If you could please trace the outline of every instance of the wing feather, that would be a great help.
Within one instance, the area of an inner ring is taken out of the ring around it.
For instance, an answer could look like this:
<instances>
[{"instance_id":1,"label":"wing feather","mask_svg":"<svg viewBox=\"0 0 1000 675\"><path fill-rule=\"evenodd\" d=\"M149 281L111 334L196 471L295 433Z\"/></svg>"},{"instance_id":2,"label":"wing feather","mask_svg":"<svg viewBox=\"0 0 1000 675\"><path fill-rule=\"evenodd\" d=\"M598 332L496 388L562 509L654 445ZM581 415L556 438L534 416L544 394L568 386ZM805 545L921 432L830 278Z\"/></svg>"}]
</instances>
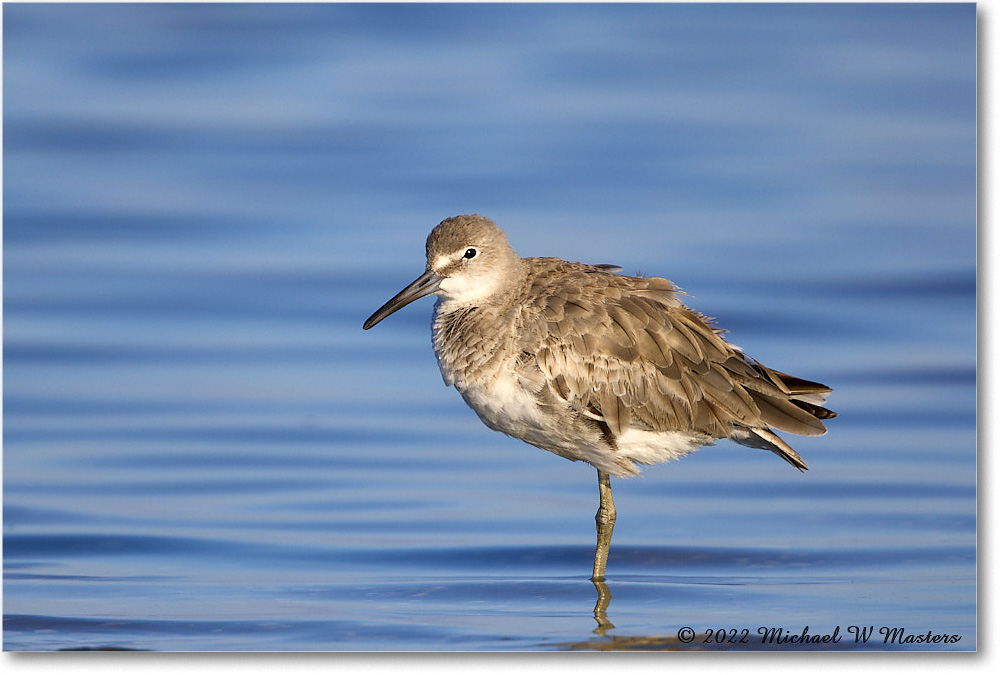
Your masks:
<instances>
[{"instance_id":1,"label":"wing feather","mask_svg":"<svg viewBox=\"0 0 1000 675\"><path fill-rule=\"evenodd\" d=\"M677 298L679 292L667 279L620 276L595 266L546 259L552 267L534 278L531 293L540 306L525 313L521 349L534 355L551 393L586 416L604 423L615 437L631 427L656 431L688 431L769 448L798 466L802 460L769 429L816 436L826 431L822 421L836 414L819 406L830 388L763 367L726 342L710 319L684 306Z\"/></svg>"}]
</instances>

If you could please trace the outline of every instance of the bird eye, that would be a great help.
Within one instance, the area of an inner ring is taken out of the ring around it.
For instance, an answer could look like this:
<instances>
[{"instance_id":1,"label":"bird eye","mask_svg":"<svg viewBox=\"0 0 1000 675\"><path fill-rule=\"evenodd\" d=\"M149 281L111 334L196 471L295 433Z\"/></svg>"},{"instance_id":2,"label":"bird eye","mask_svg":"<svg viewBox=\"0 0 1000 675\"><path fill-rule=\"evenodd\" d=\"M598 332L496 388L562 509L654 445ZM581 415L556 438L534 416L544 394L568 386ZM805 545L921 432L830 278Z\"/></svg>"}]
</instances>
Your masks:
<instances>
[{"instance_id":1,"label":"bird eye","mask_svg":"<svg viewBox=\"0 0 1000 675\"><path fill-rule=\"evenodd\" d=\"M469 259L474 258L477 254L477 250L474 248L469 247L466 251L465 250L464 257L465 259Z\"/></svg>"}]
</instances>

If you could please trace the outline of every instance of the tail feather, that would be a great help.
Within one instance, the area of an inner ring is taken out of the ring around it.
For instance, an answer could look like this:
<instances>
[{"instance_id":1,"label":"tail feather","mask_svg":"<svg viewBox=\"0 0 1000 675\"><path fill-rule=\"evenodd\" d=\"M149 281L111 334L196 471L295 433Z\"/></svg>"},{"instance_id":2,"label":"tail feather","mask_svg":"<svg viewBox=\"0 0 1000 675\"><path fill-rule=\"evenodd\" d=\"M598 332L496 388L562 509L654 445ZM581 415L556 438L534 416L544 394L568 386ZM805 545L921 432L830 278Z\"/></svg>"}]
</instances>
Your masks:
<instances>
[{"instance_id":1,"label":"tail feather","mask_svg":"<svg viewBox=\"0 0 1000 675\"><path fill-rule=\"evenodd\" d=\"M742 429L739 434L733 434L732 440L744 446L768 450L773 452L782 459L801 471L807 470L808 466L802 457L770 429L756 428L754 429Z\"/></svg>"},{"instance_id":2,"label":"tail feather","mask_svg":"<svg viewBox=\"0 0 1000 675\"><path fill-rule=\"evenodd\" d=\"M790 399L781 399L759 393L754 392L750 395L760 411L760 422L762 427L769 427L799 435L812 436L822 435L826 433L826 428L820 419Z\"/></svg>"},{"instance_id":3,"label":"tail feather","mask_svg":"<svg viewBox=\"0 0 1000 675\"><path fill-rule=\"evenodd\" d=\"M759 366L769 375L769 379L791 398L817 405L823 404L828 395L832 392L832 388L817 382L807 380L765 367Z\"/></svg>"},{"instance_id":4,"label":"tail feather","mask_svg":"<svg viewBox=\"0 0 1000 675\"><path fill-rule=\"evenodd\" d=\"M791 402L803 410L820 420L831 419L837 417L837 413L831 410L804 400L798 399L791 399Z\"/></svg>"},{"instance_id":5,"label":"tail feather","mask_svg":"<svg viewBox=\"0 0 1000 675\"><path fill-rule=\"evenodd\" d=\"M803 458L769 427L797 434L812 436L824 434L827 430L822 421L836 417L837 413L822 406L833 389L820 383L799 378L764 366L746 357L745 366L755 371L756 379L745 379L743 383L754 402L759 406L762 426L738 428L731 437L735 442L749 447L770 450L799 470L804 472L808 468Z\"/></svg>"}]
</instances>

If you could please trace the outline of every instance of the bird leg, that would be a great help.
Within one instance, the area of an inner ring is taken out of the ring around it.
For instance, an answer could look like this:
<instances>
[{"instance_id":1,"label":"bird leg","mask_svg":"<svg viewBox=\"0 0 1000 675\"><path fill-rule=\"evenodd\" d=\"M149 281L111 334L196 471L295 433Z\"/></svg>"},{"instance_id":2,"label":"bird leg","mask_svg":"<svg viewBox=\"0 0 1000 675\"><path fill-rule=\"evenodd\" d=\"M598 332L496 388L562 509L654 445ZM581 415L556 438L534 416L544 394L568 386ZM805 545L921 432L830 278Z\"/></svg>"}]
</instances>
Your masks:
<instances>
[{"instance_id":1,"label":"bird leg","mask_svg":"<svg viewBox=\"0 0 1000 675\"><path fill-rule=\"evenodd\" d=\"M610 476L604 472L598 471L598 476L600 496L600 505L595 518L597 529L597 541L592 580L596 582L603 581L605 572L616 515L610 483Z\"/></svg>"}]
</instances>

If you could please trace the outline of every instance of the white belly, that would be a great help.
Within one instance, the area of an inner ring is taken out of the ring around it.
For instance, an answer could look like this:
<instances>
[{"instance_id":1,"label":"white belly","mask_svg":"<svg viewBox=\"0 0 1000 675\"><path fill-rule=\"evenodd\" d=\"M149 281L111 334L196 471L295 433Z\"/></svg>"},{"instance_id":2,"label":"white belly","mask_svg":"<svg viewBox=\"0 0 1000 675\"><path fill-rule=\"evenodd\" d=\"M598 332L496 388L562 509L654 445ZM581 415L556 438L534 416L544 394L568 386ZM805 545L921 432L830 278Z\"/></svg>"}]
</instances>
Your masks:
<instances>
[{"instance_id":1,"label":"white belly","mask_svg":"<svg viewBox=\"0 0 1000 675\"><path fill-rule=\"evenodd\" d=\"M643 464L654 464L678 459L710 443L710 439L700 435L677 431L649 431L629 428L615 438L619 453L630 460Z\"/></svg>"},{"instance_id":2,"label":"white belly","mask_svg":"<svg viewBox=\"0 0 1000 675\"><path fill-rule=\"evenodd\" d=\"M534 396L520 385L517 376L507 370L487 387L471 386L456 380L455 385L468 404L488 427L572 460L589 462L601 471L617 476L637 475L639 471L634 463L653 464L678 459L711 442L706 437L680 432L662 432L628 429L615 438L615 449L595 435L589 438L574 430L575 426L539 407Z\"/></svg>"}]
</instances>

